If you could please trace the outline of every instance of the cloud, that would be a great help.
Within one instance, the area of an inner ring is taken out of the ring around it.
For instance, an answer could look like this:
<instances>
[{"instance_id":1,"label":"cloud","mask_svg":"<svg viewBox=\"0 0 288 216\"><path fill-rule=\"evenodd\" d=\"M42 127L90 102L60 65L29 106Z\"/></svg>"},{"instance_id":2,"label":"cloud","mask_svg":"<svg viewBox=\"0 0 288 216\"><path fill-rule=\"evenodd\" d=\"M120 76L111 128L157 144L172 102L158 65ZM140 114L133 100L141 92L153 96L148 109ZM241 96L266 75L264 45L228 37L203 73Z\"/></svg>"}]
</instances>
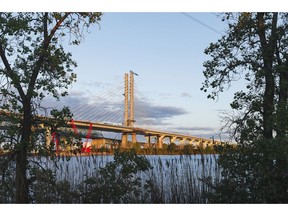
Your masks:
<instances>
[{"instance_id":1,"label":"cloud","mask_svg":"<svg viewBox=\"0 0 288 216\"><path fill-rule=\"evenodd\" d=\"M160 93L158 94L160 98L165 99L172 97L171 96L171 94L169 93Z\"/></svg>"},{"instance_id":2,"label":"cloud","mask_svg":"<svg viewBox=\"0 0 288 216\"><path fill-rule=\"evenodd\" d=\"M192 136L196 136L196 137L212 139L226 141L230 140L230 134L224 131L222 131L220 132L219 128L207 127L184 127L186 126L178 127L174 127L172 126L168 128L168 131L173 132L173 131L182 134L186 134Z\"/></svg>"},{"instance_id":3,"label":"cloud","mask_svg":"<svg viewBox=\"0 0 288 216\"><path fill-rule=\"evenodd\" d=\"M135 115L137 122L137 124L144 125L149 125L147 124L154 125L166 125L168 124L163 121L165 121L172 118L176 116L188 114L188 112L182 108L173 106L166 106L156 105L143 98L140 100L136 98L135 99Z\"/></svg>"},{"instance_id":4,"label":"cloud","mask_svg":"<svg viewBox=\"0 0 288 216\"><path fill-rule=\"evenodd\" d=\"M85 92L76 90L73 90L69 91L69 96L73 97L71 98L80 97L84 97L85 96Z\"/></svg>"},{"instance_id":5,"label":"cloud","mask_svg":"<svg viewBox=\"0 0 288 216\"><path fill-rule=\"evenodd\" d=\"M135 125L143 128L150 127L148 128L164 131L174 132L198 137L209 138L214 138L216 140L223 139L221 140L227 139L228 135L223 133L220 137L217 129L212 127L184 126L175 126L171 120L175 117L190 113L181 107L157 105L143 97L141 99L135 98L135 118L136 122ZM74 91L69 94L69 96L63 98L57 102L51 98L46 98L45 100L46 107L59 109L64 106L69 106L71 110L74 114L73 118L79 120L83 120L95 122L100 122L122 124L124 117L124 100L114 101L110 101L103 97L100 99L93 95L88 96L84 93L80 91Z\"/></svg>"},{"instance_id":6,"label":"cloud","mask_svg":"<svg viewBox=\"0 0 288 216\"><path fill-rule=\"evenodd\" d=\"M69 106L71 110L74 115L73 118L79 120L113 123L122 124L124 120L124 98L121 92L119 92L120 97L117 95L118 100L110 100L111 97L109 95L103 96L89 95L88 97L86 93L79 91L75 91L70 93L68 97L61 98L61 100L57 102L51 98L45 101L46 106L49 105L50 109L55 108L59 109L64 106ZM188 112L182 108L173 106L169 106L157 105L142 97L141 99L135 98L135 116L136 124L140 126L143 125L168 125L167 120L174 118L172 117L188 114Z\"/></svg>"},{"instance_id":7,"label":"cloud","mask_svg":"<svg viewBox=\"0 0 288 216\"><path fill-rule=\"evenodd\" d=\"M92 80L90 81L80 81L79 82L78 81L79 85L86 86L96 86L100 87L107 86L108 84L103 82Z\"/></svg>"},{"instance_id":8,"label":"cloud","mask_svg":"<svg viewBox=\"0 0 288 216\"><path fill-rule=\"evenodd\" d=\"M192 95L186 92L184 92L179 96L184 97L186 97L191 98L192 96Z\"/></svg>"},{"instance_id":9,"label":"cloud","mask_svg":"<svg viewBox=\"0 0 288 216\"><path fill-rule=\"evenodd\" d=\"M182 131L213 131L216 129L212 127L175 127L174 129Z\"/></svg>"}]
</instances>

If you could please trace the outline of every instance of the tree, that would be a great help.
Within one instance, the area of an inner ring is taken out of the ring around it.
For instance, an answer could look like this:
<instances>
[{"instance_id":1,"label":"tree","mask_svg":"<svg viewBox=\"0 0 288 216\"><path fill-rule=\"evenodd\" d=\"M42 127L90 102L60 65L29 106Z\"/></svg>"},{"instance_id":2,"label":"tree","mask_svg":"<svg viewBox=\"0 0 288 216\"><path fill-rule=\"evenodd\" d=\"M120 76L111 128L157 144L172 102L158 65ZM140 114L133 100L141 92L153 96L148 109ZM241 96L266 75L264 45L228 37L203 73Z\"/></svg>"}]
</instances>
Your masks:
<instances>
[{"instance_id":1,"label":"tree","mask_svg":"<svg viewBox=\"0 0 288 216\"><path fill-rule=\"evenodd\" d=\"M215 191L220 192L219 188L227 188L236 190L232 194L238 194L238 200L228 196L227 200L239 202L239 196L244 201L257 202L288 202L283 197L287 196L288 183L285 176L288 168L287 145L287 125L288 67L287 43L288 23L288 13L225 13L222 20L227 22L228 26L227 34L223 35L216 43L212 43L204 52L213 58L204 63L205 70L204 72L205 80L201 89L206 92L211 88L208 98L214 99L225 90L225 86L230 86L232 82L245 78L246 88L234 94L234 99L230 105L239 114L228 117L227 125L233 132L233 137L238 143L238 148L222 148L219 162L223 169L223 180ZM222 191L222 195L230 194Z\"/></svg>"},{"instance_id":2,"label":"tree","mask_svg":"<svg viewBox=\"0 0 288 216\"><path fill-rule=\"evenodd\" d=\"M1 107L2 113L11 125L11 130L5 134L5 138L10 137L10 149L16 157L16 203L27 203L29 186L27 179L27 153L34 147L36 140L34 127L41 124L41 120L36 118L37 114L41 111L41 103L45 96L50 95L58 99L62 96L66 96L68 86L76 80L76 75L71 71L78 65L72 59L71 53L65 51L61 43L64 38L68 36L71 44L78 45L82 40L84 31L88 29L91 24L100 22L101 13L0 13L0 56L2 61L0 63ZM62 113L69 117L71 115L66 109Z\"/></svg>"}]
</instances>

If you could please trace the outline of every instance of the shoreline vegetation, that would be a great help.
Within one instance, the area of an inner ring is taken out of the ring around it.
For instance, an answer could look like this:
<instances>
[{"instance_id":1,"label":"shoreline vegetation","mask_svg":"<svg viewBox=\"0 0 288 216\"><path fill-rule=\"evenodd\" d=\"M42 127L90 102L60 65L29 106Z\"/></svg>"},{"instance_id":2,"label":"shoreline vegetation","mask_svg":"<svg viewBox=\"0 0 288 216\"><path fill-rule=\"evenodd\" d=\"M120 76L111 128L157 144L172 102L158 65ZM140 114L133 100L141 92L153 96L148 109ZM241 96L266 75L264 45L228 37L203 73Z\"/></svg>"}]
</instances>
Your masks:
<instances>
[{"instance_id":1,"label":"shoreline vegetation","mask_svg":"<svg viewBox=\"0 0 288 216\"><path fill-rule=\"evenodd\" d=\"M114 155L102 154L98 155L75 155L75 157L60 155L55 155L51 157L43 157L34 154L29 160L30 168L28 174L31 185L30 192L30 203L209 203L208 195L211 190L208 183L219 181L221 175L220 170L216 162L218 157L216 154L168 155L141 155L136 153L135 149L125 150L127 151L115 150ZM2 182L0 185L0 203L14 203L15 199L14 195L15 191L12 179L14 178L13 171L16 163L3 159L7 157L0 157Z\"/></svg>"},{"instance_id":2,"label":"shoreline vegetation","mask_svg":"<svg viewBox=\"0 0 288 216\"><path fill-rule=\"evenodd\" d=\"M118 146L114 146L104 147L104 146L97 148L94 145L89 152L85 152L81 151L81 148L67 149L63 149L59 150L51 149L45 151L37 152L31 152L27 155L51 155L55 154L57 156L79 156L102 155L113 155L116 150L124 151L128 151L132 149L139 155L185 155L208 154L218 154L217 148L220 145L201 147L203 146L182 145L182 146L172 143L170 144L163 144L163 148L142 148L140 144L135 146L131 148L122 148ZM0 148L0 156L5 155L13 154Z\"/></svg>"}]
</instances>

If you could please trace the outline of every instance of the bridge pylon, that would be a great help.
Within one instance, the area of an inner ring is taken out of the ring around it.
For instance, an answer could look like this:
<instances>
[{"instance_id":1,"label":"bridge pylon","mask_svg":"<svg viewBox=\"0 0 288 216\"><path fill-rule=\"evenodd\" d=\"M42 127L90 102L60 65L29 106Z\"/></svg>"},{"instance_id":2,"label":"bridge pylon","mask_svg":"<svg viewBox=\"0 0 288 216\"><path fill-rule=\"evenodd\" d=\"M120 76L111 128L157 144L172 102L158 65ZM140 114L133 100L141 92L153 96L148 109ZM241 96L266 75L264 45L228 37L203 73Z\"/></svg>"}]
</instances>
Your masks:
<instances>
[{"instance_id":1,"label":"bridge pylon","mask_svg":"<svg viewBox=\"0 0 288 216\"><path fill-rule=\"evenodd\" d=\"M125 98L124 107L124 119L123 126L132 127L134 127L135 120L134 117L134 75L139 75L132 71L130 71L130 83L129 81L129 77L128 73L125 73L124 78L125 87L124 88L124 94ZM126 133L122 133L121 147L124 148L128 147L127 146L128 138L128 134ZM132 133L131 135L132 139L132 145L134 146L137 142L136 133Z\"/></svg>"}]
</instances>

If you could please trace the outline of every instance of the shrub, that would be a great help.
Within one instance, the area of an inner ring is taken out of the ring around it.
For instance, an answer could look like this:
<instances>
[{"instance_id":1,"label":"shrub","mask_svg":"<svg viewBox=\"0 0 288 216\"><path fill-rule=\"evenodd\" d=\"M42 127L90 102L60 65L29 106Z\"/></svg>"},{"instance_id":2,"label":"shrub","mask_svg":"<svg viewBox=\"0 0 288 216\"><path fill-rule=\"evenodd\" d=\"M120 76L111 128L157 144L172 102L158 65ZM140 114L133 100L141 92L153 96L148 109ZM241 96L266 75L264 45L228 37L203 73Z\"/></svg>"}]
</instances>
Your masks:
<instances>
[{"instance_id":1,"label":"shrub","mask_svg":"<svg viewBox=\"0 0 288 216\"><path fill-rule=\"evenodd\" d=\"M223 203L288 203L288 154L287 140L269 139L262 138L247 145L240 145L236 148L232 146L226 145L217 150L220 152L219 161L222 171L222 180L213 186L214 190L209 199L210 202Z\"/></svg>"},{"instance_id":2,"label":"shrub","mask_svg":"<svg viewBox=\"0 0 288 216\"><path fill-rule=\"evenodd\" d=\"M143 156L138 156L135 151L132 149L128 151L124 151L116 150L114 156L114 161L108 162L104 168L100 168L98 177L89 178L84 182L86 190L83 194L83 203L132 203L142 202L140 195L142 189L146 185L142 185L140 177L136 173L148 171L151 167L149 161Z\"/></svg>"}]
</instances>

